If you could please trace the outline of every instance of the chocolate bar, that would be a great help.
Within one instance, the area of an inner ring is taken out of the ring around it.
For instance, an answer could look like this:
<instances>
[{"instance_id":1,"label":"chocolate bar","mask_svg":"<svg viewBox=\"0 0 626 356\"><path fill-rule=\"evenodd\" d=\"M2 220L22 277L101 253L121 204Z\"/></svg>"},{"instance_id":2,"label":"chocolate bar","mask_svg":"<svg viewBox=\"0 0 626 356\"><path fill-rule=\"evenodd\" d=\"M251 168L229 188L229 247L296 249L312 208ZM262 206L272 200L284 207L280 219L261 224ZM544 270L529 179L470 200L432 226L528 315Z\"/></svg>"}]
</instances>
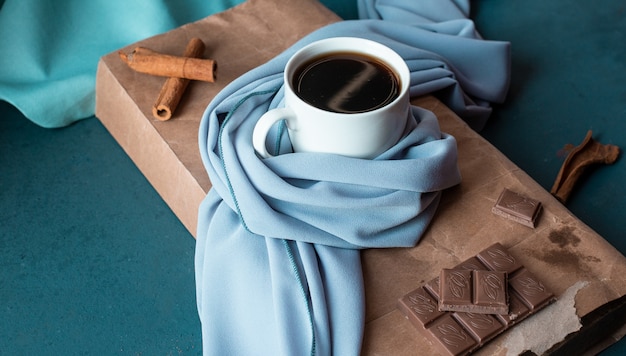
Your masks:
<instances>
[{"instance_id":1,"label":"chocolate bar","mask_svg":"<svg viewBox=\"0 0 626 356\"><path fill-rule=\"evenodd\" d=\"M508 314L509 310L508 297L507 275L506 272L483 270L442 269L440 276L439 293L439 311L454 311L484 314Z\"/></svg>"},{"instance_id":2,"label":"chocolate bar","mask_svg":"<svg viewBox=\"0 0 626 356\"><path fill-rule=\"evenodd\" d=\"M492 208L493 213L532 228L536 227L536 222L542 208L541 202L512 191L508 189L504 189L496 203Z\"/></svg>"},{"instance_id":3,"label":"chocolate bar","mask_svg":"<svg viewBox=\"0 0 626 356\"><path fill-rule=\"evenodd\" d=\"M444 294L440 284L445 283L447 277L441 275L427 282L423 285L409 293L399 300L398 307L415 327L426 337L432 341L444 355L465 355L475 351L501 333L522 321L556 300L555 296L501 244L496 243L473 257L450 269L450 271L466 271L460 275L471 275L473 270L484 271L497 271L508 275L508 314L484 314L454 311L439 311L439 301Z\"/></svg>"}]
</instances>

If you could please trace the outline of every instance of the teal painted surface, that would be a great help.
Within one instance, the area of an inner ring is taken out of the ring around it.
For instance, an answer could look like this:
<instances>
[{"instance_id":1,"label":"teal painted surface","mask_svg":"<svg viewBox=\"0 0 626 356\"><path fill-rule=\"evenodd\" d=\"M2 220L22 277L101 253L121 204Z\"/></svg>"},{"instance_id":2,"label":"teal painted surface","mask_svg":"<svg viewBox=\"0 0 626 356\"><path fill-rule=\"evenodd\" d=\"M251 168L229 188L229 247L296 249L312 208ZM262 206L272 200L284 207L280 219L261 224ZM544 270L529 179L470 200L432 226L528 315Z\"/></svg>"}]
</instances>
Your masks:
<instances>
[{"instance_id":1,"label":"teal painted surface","mask_svg":"<svg viewBox=\"0 0 626 356\"><path fill-rule=\"evenodd\" d=\"M200 327L196 312L193 267L194 240L114 140L94 117L62 129L44 129L33 124L7 103L0 101L0 355L95 354L177 354L192 355L201 353ZM564 158L558 153L565 143L579 143L590 128L599 141L626 147L626 45L625 2L613 0L602 1L602 5L580 2L530 0L522 2L482 0L473 2L473 16L481 33L487 38L512 41L513 45L513 71L511 93L506 103L498 107L483 134L511 159L548 190ZM625 222L626 201L624 160L620 159L615 165L598 168L586 177L567 205L574 213L626 254ZM351 2L326 0L326 4L346 18L357 16ZM626 344L624 340L603 353L607 355L626 355Z\"/></svg>"},{"instance_id":2,"label":"teal painted surface","mask_svg":"<svg viewBox=\"0 0 626 356\"><path fill-rule=\"evenodd\" d=\"M482 134L521 168L528 173L546 189L550 190L565 157L560 151L566 143L580 145L588 129L593 131L595 139L601 143L618 145L623 151L626 146L626 4L622 1L603 1L601 5L591 2L545 1L504 2L492 0L474 2L474 18L483 36L490 39L504 39L512 42L512 78L510 94L505 104L499 106ZM626 191L623 183L626 179L626 162L621 156L615 164L608 166L598 166L585 175L573 193L567 205L570 210L624 253L626 249Z\"/></svg>"},{"instance_id":3,"label":"teal painted surface","mask_svg":"<svg viewBox=\"0 0 626 356\"><path fill-rule=\"evenodd\" d=\"M115 141L97 119L89 118L63 129L50 130L34 125L6 102L0 102L0 291L0 355L139 354L193 354L200 351L200 324L196 312L193 258L195 241Z\"/></svg>"}]
</instances>

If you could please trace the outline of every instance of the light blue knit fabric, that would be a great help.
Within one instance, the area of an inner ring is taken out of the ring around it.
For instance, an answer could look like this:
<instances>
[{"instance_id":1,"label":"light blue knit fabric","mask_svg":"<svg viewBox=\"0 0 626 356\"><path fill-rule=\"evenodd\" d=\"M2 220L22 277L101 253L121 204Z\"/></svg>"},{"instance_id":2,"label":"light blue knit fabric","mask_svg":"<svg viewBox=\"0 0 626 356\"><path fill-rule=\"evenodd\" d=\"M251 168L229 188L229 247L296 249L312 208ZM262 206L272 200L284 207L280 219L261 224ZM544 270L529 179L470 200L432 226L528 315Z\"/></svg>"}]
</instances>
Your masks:
<instances>
[{"instance_id":1,"label":"light blue knit fabric","mask_svg":"<svg viewBox=\"0 0 626 356\"><path fill-rule=\"evenodd\" d=\"M391 47L405 59L411 71L411 94L416 95L437 92L446 103L470 122L480 125L490 113L486 102L503 100L508 86L509 44L481 40L469 20L459 17L467 12L459 11L450 20L447 14L450 7L440 6L427 12L412 8L402 12L368 3L380 16L374 20L345 21L327 26L309 35L269 62L245 74L226 87L209 105L202 119L199 135L200 152L213 186L200 208L196 252L196 272L198 309L202 324L204 354L212 355L359 355L364 325L365 302L359 250L367 248L407 247L416 245L436 211L441 191L460 182L455 139L440 131L437 119L431 112L415 107L403 140L372 161L329 154L291 152L288 137L279 124L267 144L277 157L261 159L255 154L251 141L253 127L260 116L269 109L283 105L282 72L289 57L298 49L315 40L335 36L351 36L372 39ZM401 16L402 21L389 21L389 14ZM466 2L454 1L460 8L467 9ZM447 2L442 0L424 2L432 5ZM394 6L418 3L396 1Z\"/></svg>"}]
</instances>

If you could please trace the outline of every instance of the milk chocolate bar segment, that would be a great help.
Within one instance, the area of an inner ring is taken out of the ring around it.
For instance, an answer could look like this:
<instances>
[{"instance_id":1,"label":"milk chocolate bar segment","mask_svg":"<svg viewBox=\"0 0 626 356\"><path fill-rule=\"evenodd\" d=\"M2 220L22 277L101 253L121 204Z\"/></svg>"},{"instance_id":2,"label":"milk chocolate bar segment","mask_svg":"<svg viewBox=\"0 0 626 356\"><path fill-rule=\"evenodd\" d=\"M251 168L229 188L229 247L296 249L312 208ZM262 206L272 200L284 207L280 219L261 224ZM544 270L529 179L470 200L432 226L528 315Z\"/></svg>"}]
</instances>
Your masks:
<instances>
[{"instance_id":1,"label":"milk chocolate bar segment","mask_svg":"<svg viewBox=\"0 0 626 356\"><path fill-rule=\"evenodd\" d=\"M404 296L399 303L400 308L414 325L419 329L425 329L431 322L444 314L444 312L439 311L437 300L431 296L422 286Z\"/></svg>"},{"instance_id":2,"label":"milk chocolate bar segment","mask_svg":"<svg viewBox=\"0 0 626 356\"><path fill-rule=\"evenodd\" d=\"M493 314L509 314L507 275L505 272L495 271L473 270L473 299L474 309L471 311Z\"/></svg>"},{"instance_id":3,"label":"milk chocolate bar segment","mask_svg":"<svg viewBox=\"0 0 626 356\"><path fill-rule=\"evenodd\" d=\"M523 266L513 255L509 253L507 249L499 243L495 243L486 249L480 252L477 256L490 270L506 272L509 276L519 269Z\"/></svg>"},{"instance_id":4,"label":"milk chocolate bar segment","mask_svg":"<svg viewBox=\"0 0 626 356\"><path fill-rule=\"evenodd\" d=\"M488 269L478 258L474 256L475 257L471 257L453 268L453 269L476 270L481 270ZM432 295L438 300L440 299L439 291L440 289L439 282L440 276L437 277L427 282L424 286L428 291Z\"/></svg>"},{"instance_id":5,"label":"milk chocolate bar segment","mask_svg":"<svg viewBox=\"0 0 626 356\"><path fill-rule=\"evenodd\" d=\"M534 228L542 207L541 202L512 191L508 189L504 189L491 211L495 214L529 227Z\"/></svg>"},{"instance_id":6,"label":"milk chocolate bar segment","mask_svg":"<svg viewBox=\"0 0 626 356\"><path fill-rule=\"evenodd\" d=\"M493 316L488 314L468 313L454 313L453 316L457 320L463 325L465 329L469 331L478 342L482 344L489 340L504 329L504 325Z\"/></svg>"},{"instance_id":7,"label":"milk chocolate bar segment","mask_svg":"<svg viewBox=\"0 0 626 356\"><path fill-rule=\"evenodd\" d=\"M529 308L531 313L539 309L555 300L555 296L546 288L542 282L526 269L523 269L509 280L509 284L512 290L520 296L522 300Z\"/></svg>"},{"instance_id":8,"label":"milk chocolate bar segment","mask_svg":"<svg viewBox=\"0 0 626 356\"><path fill-rule=\"evenodd\" d=\"M484 314L508 314L509 309L508 300L508 292L507 277L506 272L482 270L464 270L455 268L453 269L442 269L439 279L439 292L436 296L439 300L439 310L444 311L451 311L477 313Z\"/></svg>"},{"instance_id":9,"label":"milk chocolate bar segment","mask_svg":"<svg viewBox=\"0 0 626 356\"><path fill-rule=\"evenodd\" d=\"M429 337L440 349L443 353L450 355L465 355L478 346L477 343L471 335L453 318L451 314L447 314L442 317L437 319L426 331Z\"/></svg>"},{"instance_id":10,"label":"milk chocolate bar segment","mask_svg":"<svg viewBox=\"0 0 626 356\"><path fill-rule=\"evenodd\" d=\"M472 271L468 270L442 269L439 280L439 310L444 311L470 311L468 307L472 305Z\"/></svg>"}]
</instances>

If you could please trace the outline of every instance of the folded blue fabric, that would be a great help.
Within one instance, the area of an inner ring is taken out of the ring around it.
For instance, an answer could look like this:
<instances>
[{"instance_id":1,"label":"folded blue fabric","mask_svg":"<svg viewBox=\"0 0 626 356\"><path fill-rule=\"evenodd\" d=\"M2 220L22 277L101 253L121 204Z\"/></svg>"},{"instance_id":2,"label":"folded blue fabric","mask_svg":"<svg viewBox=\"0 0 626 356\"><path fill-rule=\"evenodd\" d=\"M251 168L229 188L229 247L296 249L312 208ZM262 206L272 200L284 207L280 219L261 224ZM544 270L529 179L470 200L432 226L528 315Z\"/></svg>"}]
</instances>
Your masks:
<instances>
[{"instance_id":1,"label":"folded blue fabric","mask_svg":"<svg viewBox=\"0 0 626 356\"><path fill-rule=\"evenodd\" d=\"M251 144L253 127L260 116L268 110L283 105L283 69L290 56L303 46L316 40L336 36L362 37L380 42L392 48L405 59L411 72L411 94L416 95L438 92L446 103L470 122L479 126L489 114L487 102L503 100L508 86L508 43L482 41L469 20L460 18L446 18L450 7L440 6L445 0L425 2L437 5L424 12L414 6L420 2L403 2L399 10L379 9L374 2L362 3L383 17L401 13L403 21L371 20L345 21L327 26L309 35L272 60L237 79L215 97L203 116L199 132L200 152L213 186L199 209L196 252L196 274L198 309L202 324L203 348L206 355L359 355L364 327L365 301L360 256L360 249L415 246L436 212L442 190L460 183L455 139L439 130L437 118L430 112L416 107L412 109L414 119L405 131L405 136L392 148L372 161L320 153L291 153L288 137L279 125L267 145L277 156L260 160ZM454 1L460 8L467 9L467 2Z\"/></svg>"}]
</instances>

